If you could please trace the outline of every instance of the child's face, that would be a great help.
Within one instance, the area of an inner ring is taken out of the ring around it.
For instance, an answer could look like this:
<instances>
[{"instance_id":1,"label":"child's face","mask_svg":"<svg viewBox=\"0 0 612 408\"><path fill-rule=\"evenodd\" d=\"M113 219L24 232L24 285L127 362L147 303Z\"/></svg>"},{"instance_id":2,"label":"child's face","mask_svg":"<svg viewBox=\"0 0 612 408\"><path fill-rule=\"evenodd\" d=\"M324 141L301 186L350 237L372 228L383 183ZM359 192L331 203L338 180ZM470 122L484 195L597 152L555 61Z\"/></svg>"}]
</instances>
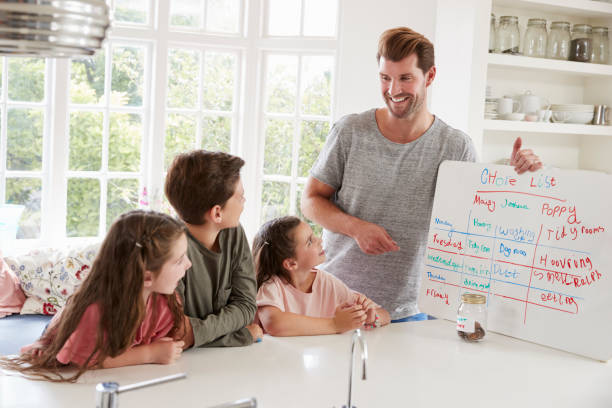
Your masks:
<instances>
[{"instance_id":1,"label":"child's face","mask_svg":"<svg viewBox=\"0 0 612 408\"><path fill-rule=\"evenodd\" d=\"M170 257L162 266L160 272L155 276L152 279L151 291L154 292L168 295L173 293L177 286L178 282L184 275L186 270L191 267L191 263L187 255L187 240L185 234L182 234L173 244Z\"/></svg>"},{"instance_id":2,"label":"child's face","mask_svg":"<svg viewBox=\"0 0 612 408\"><path fill-rule=\"evenodd\" d=\"M306 222L301 222L294 231L295 251L295 259L298 265L301 270L308 270L324 262L325 260L325 253L322 247L322 240L313 234L311 227Z\"/></svg>"},{"instance_id":3,"label":"child's face","mask_svg":"<svg viewBox=\"0 0 612 408\"><path fill-rule=\"evenodd\" d=\"M239 225L240 216L244 208L245 199L244 194L244 188L241 179L239 179L236 184L234 193L228 200L225 204L222 210L223 214L223 223L225 228L230 228L235 227Z\"/></svg>"}]
</instances>

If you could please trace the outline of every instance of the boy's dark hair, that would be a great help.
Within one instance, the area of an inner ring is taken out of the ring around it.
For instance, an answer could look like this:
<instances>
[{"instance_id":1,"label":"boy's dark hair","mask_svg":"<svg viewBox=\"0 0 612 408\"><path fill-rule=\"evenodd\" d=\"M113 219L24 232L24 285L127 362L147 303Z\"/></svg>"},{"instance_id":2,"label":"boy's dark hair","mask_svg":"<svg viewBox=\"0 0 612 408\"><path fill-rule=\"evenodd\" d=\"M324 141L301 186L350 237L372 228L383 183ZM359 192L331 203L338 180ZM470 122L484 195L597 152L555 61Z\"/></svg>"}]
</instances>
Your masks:
<instances>
[{"instance_id":1,"label":"boy's dark hair","mask_svg":"<svg viewBox=\"0 0 612 408\"><path fill-rule=\"evenodd\" d=\"M257 284L258 289L267 281L276 275L287 283L291 282L289 273L283 266L283 261L294 256L295 252L294 229L301 223L300 219L294 216L286 216L271 220L262 225L254 238L252 251L254 259Z\"/></svg>"},{"instance_id":2,"label":"boy's dark hair","mask_svg":"<svg viewBox=\"0 0 612 408\"><path fill-rule=\"evenodd\" d=\"M434 52L434 46L425 36L407 27L396 27L385 31L380 35L377 56L378 63L381 57L394 62L398 62L416 52L418 59L418 66L425 75L435 63Z\"/></svg>"},{"instance_id":3,"label":"boy's dark hair","mask_svg":"<svg viewBox=\"0 0 612 408\"><path fill-rule=\"evenodd\" d=\"M224 206L228 199L234 194L237 181L240 177L240 170L244 164L244 160L236 156L221 152L212 152L204 150L195 150L177 155L169 167L165 182L165 195L179 216L184 222L195 225L201 225L205 223L204 214L216 205Z\"/></svg>"}]
</instances>

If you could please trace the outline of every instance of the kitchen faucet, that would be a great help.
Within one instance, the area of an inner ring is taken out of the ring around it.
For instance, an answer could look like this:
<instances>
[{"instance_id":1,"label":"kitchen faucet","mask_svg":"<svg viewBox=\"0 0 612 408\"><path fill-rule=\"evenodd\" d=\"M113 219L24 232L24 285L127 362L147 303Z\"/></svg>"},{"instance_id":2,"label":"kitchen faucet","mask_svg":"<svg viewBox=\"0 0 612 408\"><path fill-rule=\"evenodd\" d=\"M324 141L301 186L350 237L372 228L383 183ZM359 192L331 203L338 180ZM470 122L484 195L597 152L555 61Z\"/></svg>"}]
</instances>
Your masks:
<instances>
[{"instance_id":1,"label":"kitchen faucet","mask_svg":"<svg viewBox=\"0 0 612 408\"><path fill-rule=\"evenodd\" d=\"M96 408L118 408L118 395L119 393L133 390L178 379L186 378L186 373L180 373L163 377L124 386L119 386L118 382L108 382L98 383L96 386ZM245 399L216 406L211 408L257 408L257 402L255 398Z\"/></svg>"},{"instance_id":2,"label":"kitchen faucet","mask_svg":"<svg viewBox=\"0 0 612 408\"><path fill-rule=\"evenodd\" d=\"M366 380L366 371L368 355L367 354L367 346L365 338L362 334L360 329L356 329L352 336L351 353L349 369L349 377L348 398L348 402L346 406L343 406L343 408L357 408L352 405L352 389L353 367L355 352L355 343L358 342L361 351L362 373L362 380Z\"/></svg>"}]
</instances>

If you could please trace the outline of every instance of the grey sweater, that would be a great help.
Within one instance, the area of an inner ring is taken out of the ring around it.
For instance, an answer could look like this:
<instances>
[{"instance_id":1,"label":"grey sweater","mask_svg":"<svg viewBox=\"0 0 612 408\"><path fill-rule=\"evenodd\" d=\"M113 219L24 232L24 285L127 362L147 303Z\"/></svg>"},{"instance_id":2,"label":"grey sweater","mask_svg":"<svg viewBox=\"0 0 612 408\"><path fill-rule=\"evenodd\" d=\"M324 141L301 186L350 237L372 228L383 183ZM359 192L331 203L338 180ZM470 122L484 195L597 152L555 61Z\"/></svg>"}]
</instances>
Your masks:
<instances>
[{"instance_id":1,"label":"grey sweater","mask_svg":"<svg viewBox=\"0 0 612 408\"><path fill-rule=\"evenodd\" d=\"M253 322L256 309L256 284L252 257L244 230L241 226L223 230L219 233L218 241L221 252L217 253L208 249L188 232L188 256L192 263L192 267L186 271L184 278L180 281L177 290L182 297L185 314L189 317L193 330L195 347L230 346L242 346L251 344L253 340L246 326Z\"/></svg>"}]
</instances>

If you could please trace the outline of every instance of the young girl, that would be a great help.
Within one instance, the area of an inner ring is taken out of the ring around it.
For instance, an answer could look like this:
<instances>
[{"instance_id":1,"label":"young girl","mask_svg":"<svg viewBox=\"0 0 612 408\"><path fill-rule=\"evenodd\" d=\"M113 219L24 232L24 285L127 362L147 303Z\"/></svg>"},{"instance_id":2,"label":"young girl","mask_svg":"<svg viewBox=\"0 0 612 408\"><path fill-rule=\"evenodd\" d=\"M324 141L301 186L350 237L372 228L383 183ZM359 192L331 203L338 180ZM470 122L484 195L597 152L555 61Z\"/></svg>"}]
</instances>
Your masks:
<instances>
[{"instance_id":1,"label":"young girl","mask_svg":"<svg viewBox=\"0 0 612 408\"><path fill-rule=\"evenodd\" d=\"M177 284L191 264L186 254L187 244L184 226L171 217L160 213L137 210L122 214L111 227L92 266L91 271L74 295L70 298L61 314L56 315L42 337L32 345L22 348L20 357L0 359L0 367L19 371L31 378L42 378L54 381L76 381L82 373L91 368L106 368L149 363L169 364L181 356L186 320L175 292ZM63 378L58 370L67 365L77 366L78 372L71 377Z\"/></svg>"},{"instance_id":2,"label":"young girl","mask_svg":"<svg viewBox=\"0 0 612 408\"><path fill-rule=\"evenodd\" d=\"M363 295L351 290L343 283L332 275L314 268L325 260L325 256L320 238L314 236L310 226L296 217L288 216L269 221L262 226L255 237L253 245L258 291L256 300L258 308L257 317L265 332L275 336L313 335L339 333L362 327L376 327L388 324L390 320L388 312Z\"/></svg>"}]
</instances>

